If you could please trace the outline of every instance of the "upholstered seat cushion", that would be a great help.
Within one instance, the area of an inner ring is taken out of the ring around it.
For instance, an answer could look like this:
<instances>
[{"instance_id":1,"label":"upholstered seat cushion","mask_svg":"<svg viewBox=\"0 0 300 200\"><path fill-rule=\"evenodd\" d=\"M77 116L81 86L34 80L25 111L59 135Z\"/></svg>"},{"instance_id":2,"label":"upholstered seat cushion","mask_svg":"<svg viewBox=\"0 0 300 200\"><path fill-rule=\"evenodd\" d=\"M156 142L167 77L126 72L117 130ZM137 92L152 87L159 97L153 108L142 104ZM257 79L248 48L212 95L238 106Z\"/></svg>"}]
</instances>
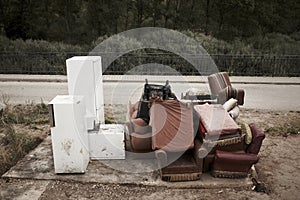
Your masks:
<instances>
[{"instance_id":1,"label":"upholstered seat cushion","mask_svg":"<svg viewBox=\"0 0 300 200\"><path fill-rule=\"evenodd\" d=\"M209 76L208 75L208 80L211 92L214 95L218 95L221 91L223 89L227 87L227 86L231 86L231 83L227 72L220 72L218 73L213 74Z\"/></svg>"},{"instance_id":2,"label":"upholstered seat cushion","mask_svg":"<svg viewBox=\"0 0 300 200\"><path fill-rule=\"evenodd\" d=\"M205 138L212 138L228 136L232 135L236 136L236 135L241 133L241 129L240 128L237 124L230 116L226 110L221 106L223 105L215 105L205 104L203 105L198 105L194 106L194 109L199 116L200 120L200 122L203 126L205 128L206 132Z\"/></svg>"}]
</instances>

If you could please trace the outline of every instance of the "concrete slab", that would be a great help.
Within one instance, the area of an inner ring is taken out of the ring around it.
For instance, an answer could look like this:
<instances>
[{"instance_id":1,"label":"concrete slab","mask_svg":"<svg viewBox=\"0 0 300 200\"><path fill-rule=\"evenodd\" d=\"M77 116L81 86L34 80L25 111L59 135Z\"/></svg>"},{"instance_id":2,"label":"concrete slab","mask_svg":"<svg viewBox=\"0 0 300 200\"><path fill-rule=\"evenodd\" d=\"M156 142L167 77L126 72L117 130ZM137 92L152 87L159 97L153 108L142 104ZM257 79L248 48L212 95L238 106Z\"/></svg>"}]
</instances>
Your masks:
<instances>
[{"instance_id":1,"label":"concrete slab","mask_svg":"<svg viewBox=\"0 0 300 200\"><path fill-rule=\"evenodd\" d=\"M188 182L173 182L173 183L161 181L158 171L150 171L152 168L155 163L152 159L140 161L141 160L124 160L100 161L91 161L85 174L68 174L58 175L54 173L54 167L51 146L51 138L49 136L34 150L26 156L6 173L1 177L4 178L33 179L38 180L50 180L73 181L88 183L117 184L124 184L154 186L172 188L197 188L201 189L220 188L231 188L250 189L252 183L250 178L238 179L229 179L215 178L208 174L203 174L201 180ZM106 164L121 166L128 169L133 173L126 173L122 171L118 171L108 166ZM134 173L135 169L139 169L142 167L148 172L144 173Z\"/></svg>"},{"instance_id":2,"label":"concrete slab","mask_svg":"<svg viewBox=\"0 0 300 200\"><path fill-rule=\"evenodd\" d=\"M47 189L47 187L50 182L49 180L22 180L19 179L11 181L4 183L6 184L0 184L0 199L8 199L21 200L23 199L38 200L43 192ZM5 180L1 180L2 183Z\"/></svg>"}]
</instances>

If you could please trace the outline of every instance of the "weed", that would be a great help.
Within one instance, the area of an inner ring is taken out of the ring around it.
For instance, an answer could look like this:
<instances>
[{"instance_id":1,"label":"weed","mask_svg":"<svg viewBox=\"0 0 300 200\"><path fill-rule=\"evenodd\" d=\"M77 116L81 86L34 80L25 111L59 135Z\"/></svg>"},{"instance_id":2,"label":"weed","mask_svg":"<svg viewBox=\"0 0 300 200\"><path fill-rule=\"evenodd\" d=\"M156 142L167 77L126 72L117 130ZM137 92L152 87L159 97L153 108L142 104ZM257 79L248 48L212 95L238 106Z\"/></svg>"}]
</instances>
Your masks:
<instances>
[{"instance_id":1,"label":"weed","mask_svg":"<svg viewBox=\"0 0 300 200\"><path fill-rule=\"evenodd\" d=\"M0 175L7 171L11 166L15 165L18 160L26 155L29 151L33 149L42 141L42 137L34 137L27 133L20 133L16 132L14 127L10 124L4 124L3 130L4 136L1 140L0 153Z\"/></svg>"},{"instance_id":2,"label":"weed","mask_svg":"<svg viewBox=\"0 0 300 200\"><path fill-rule=\"evenodd\" d=\"M300 123L299 119L296 119L292 121L289 121L289 123L285 123L284 125L272 127L266 129L265 132L271 135L277 135L288 136L290 134L300 134Z\"/></svg>"},{"instance_id":3,"label":"weed","mask_svg":"<svg viewBox=\"0 0 300 200\"><path fill-rule=\"evenodd\" d=\"M29 104L25 106L23 105L10 105L6 106L4 110L2 115L2 119L5 123L10 124L23 124L27 125L32 124L44 124L49 123L48 109L46 105L43 103L39 104Z\"/></svg>"},{"instance_id":4,"label":"weed","mask_svg":"<svg viewBox=\"0 0 300 200\"><path fill-rule=\"evenodd\" d=\"M34 136L30 131L34 131L34 125L47 124L49 123L48 109L46 105L42 102L41 104L13 105L7 104L5 108L1 110L0 117L0 131L1 135L0 140L0 175L7 171L11 166L15 165L17 161L26 155L29 151L33 149L42 141L43 135ZM16 131L15 126L21 126L26 126L26 128L31 133L24 131L24 127L21 131Z\"/></svg>"},{"instance_id":5,"label":"weed","mask_svg":"<svg viewBox=\"0 0 300 200\"><path fill-rule=\"evenodd\" d=\"M0 102L7 106L8 105L10 100L10 96L8 94L2 93L1 95Z\"/></svg>"}]
</instances>

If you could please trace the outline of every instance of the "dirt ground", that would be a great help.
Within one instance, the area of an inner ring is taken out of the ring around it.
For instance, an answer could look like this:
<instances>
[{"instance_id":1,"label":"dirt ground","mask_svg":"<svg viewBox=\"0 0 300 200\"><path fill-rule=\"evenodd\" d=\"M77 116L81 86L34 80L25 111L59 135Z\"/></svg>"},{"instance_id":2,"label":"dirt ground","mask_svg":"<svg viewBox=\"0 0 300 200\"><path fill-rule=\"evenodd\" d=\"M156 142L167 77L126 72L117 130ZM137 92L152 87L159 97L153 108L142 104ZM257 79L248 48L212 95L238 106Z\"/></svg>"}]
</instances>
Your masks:
<instances>
[{"instance_id":1,"label":"dirt ground","mask_svg":"<svg viewBox=\"0 0 300 200\"><path fill-rule=\"evenodd\" d=\"M41 195L39 199L131 199L204 199L299 199L300 193L300 112L269 111L267 110L243 110L240 119L250 123L254 122L264 129L267 135L260 152L260 161L256 166L259 182L266 188L264 192L257 192L249 190L219 189L179 189L160 187L151 187L135 185L109 185L73 182L51 181L40 181L13 179L5 180L0 178L0 191L9 188L16 186L11 193L1 193L0 199L13 199L19 196L25 188L31 187L35 191L40 191Z\"/></svg>"}]
</instances>

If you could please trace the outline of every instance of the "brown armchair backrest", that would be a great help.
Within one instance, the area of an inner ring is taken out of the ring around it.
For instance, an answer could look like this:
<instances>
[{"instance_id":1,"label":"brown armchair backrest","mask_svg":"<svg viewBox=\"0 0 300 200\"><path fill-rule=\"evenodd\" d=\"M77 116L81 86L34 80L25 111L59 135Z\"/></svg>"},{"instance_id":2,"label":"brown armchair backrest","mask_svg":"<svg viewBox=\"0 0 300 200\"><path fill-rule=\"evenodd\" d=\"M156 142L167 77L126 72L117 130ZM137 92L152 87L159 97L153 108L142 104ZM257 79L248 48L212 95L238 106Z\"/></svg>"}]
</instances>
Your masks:
<instances>
[{"instance_id":1,"label":"brown armchair backrest","mask_svg":"<svg viewBox=\"0 0 300 200\"><path fill-rule=\"evenodd\" d=\"M209 86L212 94L214 95L218 95L221 91L223 89L227 87L227 86L231 86L231 84L228 73L226 72L218 72L220 73L216 73L209 76L208 77Z\"/></svg>"},{"instance_id":2,"label":"brown armchair backrest","mask_svg":"<svg viewBox=\"0 0 300 200\"><path fill-rule=\"evenodd\" d=\"M233 87L232 86L230 81L229 76L227 72L221 72L213 74L209 76L208 77L208 81L211 92L212 95L217 97L217 99L219 104L223 104L224 103L231 98L237 99L239 105L243 105L244 103L244 99L245 93L243 89L237 89Z\"/></svg>"},{"instance_id":3,"label":"brown armchair backrest","mask_svg":"<svg viewBox=\"0 0 300 200\"><path fill-rule=\"evenodd\" d=\"M163 101L154 102L150 110L150 124L152 127L152 149L155 150L161 149L167 151L175 152L184 151L190 149L194 147L194 141L193 118L193 105L184 103L176 100L165 100Z\"/></svg>"}]
</instances>

